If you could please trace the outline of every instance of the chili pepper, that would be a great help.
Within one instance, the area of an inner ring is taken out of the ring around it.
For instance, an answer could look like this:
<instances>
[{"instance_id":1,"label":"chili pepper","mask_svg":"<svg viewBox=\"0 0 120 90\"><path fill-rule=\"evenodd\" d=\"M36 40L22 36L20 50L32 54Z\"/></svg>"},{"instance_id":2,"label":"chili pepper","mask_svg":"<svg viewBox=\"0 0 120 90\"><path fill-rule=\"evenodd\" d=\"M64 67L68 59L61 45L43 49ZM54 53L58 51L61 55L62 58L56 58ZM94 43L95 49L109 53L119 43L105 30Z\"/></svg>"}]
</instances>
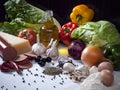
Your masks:
<instances>
[{"instance_id":1,"label":"chili pepper","mask_svg":"<svg viewBox=\"0 0 120 90\"><path fill-rule=\"evenodd\" d=\"M64 24L59 31L59 37L62 42L66 45L68 45L66 46L70 45L70 43L74 40L70 37L73 30L78 27L78 25L72 22L67 22L69 23Z\"/></svg>"},{"instance_id":2,"label":"chili pepper","mask_svg":"<svg viewBox=\"0 0 120 90\"><path fill-rule=\"evenodd\" d=\"M114 70L117 70L115 71L120 70L120 44L115 44L113 45L108 45L105 50L104 55L105 53L105 57L106 57L112 61L113 62Z\"/></svg>"},{"instance_id":3,"label":"chili pepper","mask_svg":"<svg viewBox=\"0 0 120 90\"><path fill-rule=\"evenodd\" d=\"M81 4L79 5L78 5L73 8L71 13L70 16L71 21L78 24L79 25L88 21L91 21L93 19L94 15L94 11L86 5L85 4Z\"/></svg>"}]
</instances>

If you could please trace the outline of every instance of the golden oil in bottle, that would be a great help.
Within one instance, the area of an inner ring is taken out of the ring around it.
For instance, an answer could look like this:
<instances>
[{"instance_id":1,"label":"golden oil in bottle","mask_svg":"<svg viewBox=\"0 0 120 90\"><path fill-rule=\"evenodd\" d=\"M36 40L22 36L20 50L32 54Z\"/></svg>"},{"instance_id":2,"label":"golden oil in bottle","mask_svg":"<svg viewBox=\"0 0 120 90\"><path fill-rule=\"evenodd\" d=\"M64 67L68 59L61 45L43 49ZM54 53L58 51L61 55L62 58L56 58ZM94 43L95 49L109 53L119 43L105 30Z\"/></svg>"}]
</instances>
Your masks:
<instances>
[{"instance_id":1,"label":"golden oil in bottle","mask_svg":"<svg viewBox=\"0 0 120 90\"><path fill-rule=\"evenodd\" d=\"M49 43L52 37L54 40L57 40L57 45L59 41L58 31L59 33L58 27L54 24L53 15L53 11L49 10L47 10L44 17L44 21L41 27L40 28L40 42L43 43L44 46L45 44L46 48Z\"/></svg>"}]
</instances>

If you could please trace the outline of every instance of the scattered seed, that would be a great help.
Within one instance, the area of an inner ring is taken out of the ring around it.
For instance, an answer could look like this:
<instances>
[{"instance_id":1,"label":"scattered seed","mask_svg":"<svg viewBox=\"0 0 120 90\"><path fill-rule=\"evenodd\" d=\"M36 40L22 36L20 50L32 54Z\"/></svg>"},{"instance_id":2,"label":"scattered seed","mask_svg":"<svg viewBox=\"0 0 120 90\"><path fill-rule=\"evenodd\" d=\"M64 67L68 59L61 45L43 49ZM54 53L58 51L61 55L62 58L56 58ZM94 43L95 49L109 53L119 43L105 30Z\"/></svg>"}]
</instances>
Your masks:
<instances>
[{"instance_id":1,"label":"scattered seed","mask_svg":"<svg viewBox=\"0 0 120 90\"><path fill-rule=\"evenodd\" d=\"M60 79L63 80L63 78Z\"/></svg>"},{"instance_id":2,"label":"scattered seed","mask_svg":"<svg viewBox=\"0 0 120 90\"><path fill-rule=\"evenodd\" d=\"M36 68L36 71L38 71L38 68Z\"/></svg>"},{"instance_id":3,"label":"scattered seed","mask_svg":"<svg viewBox=\"0 0 120 90\"><path fill-rule=\"evenodd\" d=\"M33 75L32 71L31 73L30 71L31 75Z\"/></svg>"},{"instance_id":4,"label":"scattered seed","mask_svg":"<svg viewBox=\"0 0 120 90\"><path fill-rule=\"evenodd\" d=\"M4 87L4 85L0 87L3 89Z\"/></svg>"},{"instance_id":5,"label":"scattered seed","mask_svg":"<svg viewBox=\"0 0 120 90\"><path fill-rule=\"evenodd\" d=\"M31 70L29 69L26 70L29 72L31 72Z\"/></svg>"},{"instance_id":6,"label":"scattered seed","mask_svg":"<svg viewBox=\"0 0 120 90\"><path fill-rule=\"evenodd\" d=\"M25 80L21 81L24 83L25 83Z\"/></svg>"},{"instance_id":7,"label":"scattered seed","mask_svg":"<svg viewBox=\"0 0 120 90\"><path fill-rule=\"evenodd\" d=\"M51 64L54 65L54 63Z\"/></svg>"},{"instance_id":8,"label":"scattered seed","mask_svg":"<svg viewBox=\"0 0 120 90\"><path fill-rule=\"evenodd\" d=\"M38 74L34 74L34 76L38 76Z\"/></svg>"},{"instance_id":9,"label":"scattered seed","mask_svg":"<svg viewBox=\"0 0 120 90\"><path fill-rule=\"evenodd\" d=\"M67 77L64 78L67 79Z\"/></svg>"},{"instance_id":10,"label":"scattered seed","mask_svg":"<svg viewBox=\"0 0 120 90\"><path fill-rule=\"evenodd\" d=\"M55 79L57 77L54 75L53 79Z\"/></svg>"},{"instance_id":11,"label":"scattered seed","mask_svg":"<svg viewBox=\"0 0 120 90\"><path fill-rule=\"evenodd\" d=\"M57 75L60 77L61 77L61 75Z\"/></svg>"},{"instance_id":12,"label":"scattered seed","mask_svg":"<svg viewBox=\"0 0 120 90\"><path fill-rule=\"evenodd\" d=\"M36 80L34 80L34 83L36 83Z\"/></svg>"},{"instance_id":13,"label":"scattered seed","mask_svg":"<svg viewBox=\"0 0 120 90\"><path fill-rule=\"evenodd\" d=\"M23 75L22 71L24 70L20 70L17 72L19 75Z\"/></svg>"},{"instance_id":14,"label":"scattered seed","mask_svg":"<svg viewBox=\"0 0 120 90\"><path fill-rule=\"evenodd\" d=\"M41 81L44 82L44 80Z\"/></svg>"},{"instance_id":15,"label":"scattered seed","mask_svg":"<svg viewBox=\"0 0 120 90\"><path fill-rule=\"evenodd\" d=\"M42 77L45 78L45 76Z\"/></svg>"},{"instance_id":16,"label":"scattered seed","mask_svg":"<svg viewBox=\"0 0 120 90\"><path fill-rule=\"evenodd\" d=\"M30 83L27 84L30 85Z\"/></svg>"},{"instance_id":17,"label":"scattered seed","mask_svg":"<svg viewBox=\"0 0 120 90\"><path fill-rule=\"evenodd\" d=\"M56 88L56 86L52 86L55 88Z\"/></svg>"},{"instance_id":18,"label":"scattered seed","mask_svg":"<svg viewBox=\"0 0 120 90\"><path fill-rule=\"evenodd\" d=\"M63 83L61 82L58 84L63 85Z\"/></svg>"},{"instance_id":19,"label":"scattered seed","mask_svg":"<svg viewBox=\"0 0 120 90\"><path fill-rule=\"evenodd\" d=\"M13 87L16 88L16 86Z\"/></svg>"},{"instance_id":20,"label":"scattered seed","mask_svg":"<svg viewBox=\"0 0 120 90\"><path fill-rule=\"evenodd\" d=\"M15 77L15 74L12 75Z\"/></svg>"}]
</instances>

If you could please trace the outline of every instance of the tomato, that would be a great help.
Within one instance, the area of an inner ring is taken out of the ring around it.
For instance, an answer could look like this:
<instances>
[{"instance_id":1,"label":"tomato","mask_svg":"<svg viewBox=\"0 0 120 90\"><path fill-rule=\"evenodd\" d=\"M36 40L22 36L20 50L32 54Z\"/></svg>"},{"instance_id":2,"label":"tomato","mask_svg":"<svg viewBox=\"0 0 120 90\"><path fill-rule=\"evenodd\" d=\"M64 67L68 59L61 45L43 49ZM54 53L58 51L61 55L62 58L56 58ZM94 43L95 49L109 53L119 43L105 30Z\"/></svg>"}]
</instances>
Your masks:
<instances>
[{"instance_id":1,"label":"tomato","mask_svg":"<svg viewBox=\"0 0 120 90\"><path fill-rule=\"evenodd\" d=\"M81 60L83 63L84 64L90 66L97 65L104 60L104 57L102 51L99 47L95 46L87 46L82 52L81 56Z\"/></svg>"},{"instance_id":2,"label":"tomato","mask_svg":"<svg viewBox=\"0 0 120 90\"><path fill-rule=\"evenodd\" d=\"M34 30L30 28L26 28L22 30L21 30L18 35L18 37L23 38L29 40L30 44L33 45L36 41L36 34Z\"/></svg>"}]
</instances>

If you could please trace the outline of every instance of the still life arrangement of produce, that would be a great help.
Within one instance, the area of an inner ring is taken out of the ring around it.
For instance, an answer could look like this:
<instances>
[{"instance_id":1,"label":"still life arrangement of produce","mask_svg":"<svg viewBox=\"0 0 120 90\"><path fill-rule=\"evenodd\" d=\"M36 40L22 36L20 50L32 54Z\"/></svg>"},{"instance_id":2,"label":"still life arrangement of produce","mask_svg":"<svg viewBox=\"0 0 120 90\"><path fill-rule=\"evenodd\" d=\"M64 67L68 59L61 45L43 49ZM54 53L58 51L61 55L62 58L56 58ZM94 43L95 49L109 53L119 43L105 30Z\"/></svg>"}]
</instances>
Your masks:
<instances>
[{"instance_id":1,"label":"still life arrangement of produce","mask_svg":"<svg viewBox=\"0 0 120 90\"><path fill-rule=\"evenodd\" d=\"M54 12L51 10L44 11L28 3L24 0L9 0L4 4L6 12L6 21L0 23L0 63L0 72L6 76L12 73L15 78L15 75L20 76L22 75L22 83L26 83L24 76L25 71L29 73L25 77L33 74L32 69L36 67L36 73L40 68L41 73L42 83L45 83L44 78L47 77L47 78L52 77L51 81L54 81L55 77L59 76L61 80L60 85L64 85L67 80L72 82L73 84L77 84L77 87L71 88L65 88L65 90L118 90L120 87L120 79L114 74L120 72L120 34L117 29L115 25L109 21L103 20L96 21L92 21L96 12L88 6L84 4L77 5L71 10L70 17L71 21L67 22L63 25L60 25L58 21L54 17ZM8 89L2 84L1 90L5 88L8 90L19 90L15 84L13 89ZM52 90L60 90L54 84ZM40 87L42 86L38 86L35 90L41 90ZM34 74L35 79L40 74ZM34 82L34 84L38 82L35 81L39 79L38 77ZM31 82L27 84L31 86ZM63 81L62 75L65 79Z\"/></svg>"}]
</instances>

